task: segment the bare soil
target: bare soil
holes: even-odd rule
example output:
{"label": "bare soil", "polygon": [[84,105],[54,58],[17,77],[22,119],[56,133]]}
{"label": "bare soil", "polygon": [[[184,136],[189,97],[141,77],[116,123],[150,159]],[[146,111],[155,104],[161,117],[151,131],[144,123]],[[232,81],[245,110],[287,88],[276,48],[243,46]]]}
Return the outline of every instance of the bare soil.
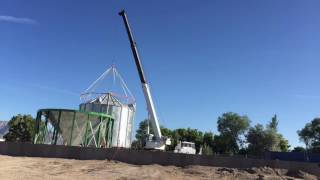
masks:
{"label": "bare soil", "polygon": [[182,167],[154,165],[144,165],[140,166],[113,161],[103,160],[73,160],[65,159],[43,158],[20,157],[2,156],[0,155],[0,180],[22,179],[43,180],[43,179],[58,180],[77,180],[88,179],[92,180],[113,179],[125,180],[148,179],[168,179],[172,180],[179,179],[183,180],[188,179],[269,179],[319,179],[315,176],[301,171],[295,172],[289,172],[283,169],[274,169],[266,167],[261,168],[239,169],[219,167],[195,166]]}

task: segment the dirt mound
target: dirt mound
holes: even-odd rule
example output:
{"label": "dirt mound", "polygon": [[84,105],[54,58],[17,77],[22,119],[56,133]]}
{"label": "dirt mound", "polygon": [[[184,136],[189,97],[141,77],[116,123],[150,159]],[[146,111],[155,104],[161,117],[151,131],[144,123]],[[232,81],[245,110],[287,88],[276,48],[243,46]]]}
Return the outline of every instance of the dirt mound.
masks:
{"label": "dirt mound", "polygon": [[100,160],[71,160],[65,159],[43,158],[16,157],[4,156],[0,156],[1,167],[0,170],[0,179],[42,179],[64,180],[101,179],[138,180],[139,179],[191,179],[317,179],[316,176],[300,171],[294,172],[288,172],[287,170],[279,169],[274,169],[267,167],[259,168],[241,169],[218,167],[196,166],[178,167],[172,166],[146,165],[138,166],[114,161]]}

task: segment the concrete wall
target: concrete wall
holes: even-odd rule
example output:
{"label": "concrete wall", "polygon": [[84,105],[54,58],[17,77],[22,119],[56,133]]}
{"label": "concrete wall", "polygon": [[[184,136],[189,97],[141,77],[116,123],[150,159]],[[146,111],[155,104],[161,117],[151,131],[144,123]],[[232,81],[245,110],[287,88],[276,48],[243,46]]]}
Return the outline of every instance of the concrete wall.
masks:
{"label": "concrete wall", "polygon": [[285,161],[254,159],[239,157],[222,157],[214,156],[196,155],[178,154],[167,152],[155,152],[138,150],[124,149],[118,149],[114,148],[108,149],[86,148],[65,146],[41,145],[37,145],[25,143],[18,143],[0,142],[0,154],[6,155],[19,156],[41,157],[60,158],[78,159],[85,160],[93,159],[100,160],[106,159],[111,160],[115,160],[128,163],[140,165],[156,164],[182,166],[193,165],[216,166],[234,168],[243,168],[262,167],[266,166],[274,168],[288,169],[290,171],[294,171],[301,170],[320,176],[320,168],[318,164],[314,163]]}
{"label": "concrete wall", "polygon": [[319,153],[315,153],[299,152],[267,152],[266,151],[265,156],[269,159],[275,160],[275,159],[287,161],[294,161],[309,162],[320,163],[320,155]]}

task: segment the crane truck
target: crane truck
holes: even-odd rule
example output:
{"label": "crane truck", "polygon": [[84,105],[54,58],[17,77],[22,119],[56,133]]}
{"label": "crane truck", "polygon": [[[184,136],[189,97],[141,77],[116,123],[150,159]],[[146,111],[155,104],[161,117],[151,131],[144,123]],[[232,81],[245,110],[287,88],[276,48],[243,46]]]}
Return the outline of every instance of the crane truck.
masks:
{"label": "crane truck", "polygon": [[154,132],[154,135],[149,133],[148,134],[146,139],[145,148],[144,146],[145,149],[156,150],[160,150],[164,151],[166,146],[167,145],[171,145],[171,141],[170,138],[169,138],[162,136],[159,124],[158,119],[153,101],[150,90],[149,84],[147,83],[138,52],[135,40],[134,40],[128,20],[127,16],[124,10],[123,10],[118,14],[122,17],[127,33],[131,47],[136,66],[139,76],[142,87],[143,93],[146,101],[148,114],[149,114],[149,121]]}

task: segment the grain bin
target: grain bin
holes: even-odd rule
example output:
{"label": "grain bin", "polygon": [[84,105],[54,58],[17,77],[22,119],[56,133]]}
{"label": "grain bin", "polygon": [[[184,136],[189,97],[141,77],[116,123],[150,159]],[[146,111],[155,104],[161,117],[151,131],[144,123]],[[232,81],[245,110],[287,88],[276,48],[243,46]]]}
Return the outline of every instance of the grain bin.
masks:
{"label": "grain bin", "polygon": [[131,104],[125,104],[121,103],[119,99],[116,96],[109,92],[99,96],[94,99],[88,101],[84,103],[80,104],[80,111],[93,112],[103,113],[110,114],[115,118],[113,130],[113,134],[112,147],[120,147],[129,148],[131,147],[132,133],[133,122],[136,109],[135,103]]}
{"label": "grain bin", "polygon": [[116,147],[131,148],[132,133],[133,123],[136,107],[135,99],[122,77],[118,72],[114,65],[110,67],[82,93],[80,97],[82,102],[79,106],[80,111],[87,112],[92,112],[105,113],[112,116],[114,119],[112,142],[112,147]]}

